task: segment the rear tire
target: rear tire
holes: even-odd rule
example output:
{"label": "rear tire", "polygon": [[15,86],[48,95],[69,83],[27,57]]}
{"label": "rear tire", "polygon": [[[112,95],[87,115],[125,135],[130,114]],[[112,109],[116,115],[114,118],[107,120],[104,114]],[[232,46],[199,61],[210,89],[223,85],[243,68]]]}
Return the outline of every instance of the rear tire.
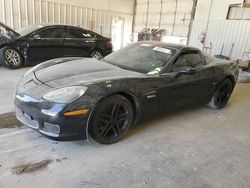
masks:
{"label": "rear tire", "polygon": [[100,102],[96,107],[90,118],[89,130],[88,130],[92,139],[97,142],[101,144],[112,144],[118,141],[126,134],[133,122],[134,114],[133,106],[131,104],[125,97],[119,95],[115,95],[110,97],[109,97]]}
{"label": "rear tire", "polygon": [[0,64],[5,67],[12,68],[10,69],[15,69],[19,68],[23,66],[23,58],[19,51],[13,48],[9,47],[2,47],[4,48],[0,49]]}
{"label": "rear tire", "polygon": [[231,80],[229,79],[225,79],[219,86],[217,90],[215,92],[209,104],[207,105],[214,109],[220,109],[224,108],[228,101],[232,93],[234,86]]}

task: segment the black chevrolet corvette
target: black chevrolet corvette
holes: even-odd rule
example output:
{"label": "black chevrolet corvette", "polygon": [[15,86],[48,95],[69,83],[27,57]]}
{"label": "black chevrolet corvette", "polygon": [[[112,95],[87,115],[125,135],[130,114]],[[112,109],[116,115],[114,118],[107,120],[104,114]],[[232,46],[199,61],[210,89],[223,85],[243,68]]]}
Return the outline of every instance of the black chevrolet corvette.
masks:
{"label": "black chevrolet corvette", "polygon": [[71,26],[67,25],[60,25],[40,24],[28,26],[16,31],[5,25],[0,22],[0,64],[7,67],[12,68],[19,68],[26,65],[35,65],[44,61],[60,57],[84,57],[101,58],[111,53],[112,51],[112,46],[111,39],[102,36],[98,34],[88,30],[78,27]]}
{"label": "black chevrolet corvette", "polygon": [[238,71],[237,64],[233,62],[217,59],[204,54],[196,48],[156,42],[142,42],[131,45],[109,55],[101,61],[96,59],[70,58],[54,59],[41,64],[29,70],[22,78],[18,84],[15,101],[17,118],[23,123],[50,137],[59,139],[85,137],[89,137],[97,142],[105,144],[113,143],[121,139],[126,133],[130,127],[140,120],[173,109],[178,106],[191,105],[199,103],[207,104],[211,107],[217,109],[223,108],[226,104],[235,86],[238,75]]}

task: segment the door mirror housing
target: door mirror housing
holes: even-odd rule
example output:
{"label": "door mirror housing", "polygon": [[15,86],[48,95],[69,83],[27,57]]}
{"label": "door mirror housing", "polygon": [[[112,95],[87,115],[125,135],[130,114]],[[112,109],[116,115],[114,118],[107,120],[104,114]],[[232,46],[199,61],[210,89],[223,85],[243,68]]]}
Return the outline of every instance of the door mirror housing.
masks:
{"label": "door mirror housing", "polygon": [[41,39],[41,36],[39,34],[35,34],[30,38],[35,39]]}
{"label": "door mirror housing", "polygon": [[181,69],[177,71],[176,72],[176,76],[183,74],[190,75],[196,74],[194,73],[196,72],[195,69],[188,67],[185,68]]}

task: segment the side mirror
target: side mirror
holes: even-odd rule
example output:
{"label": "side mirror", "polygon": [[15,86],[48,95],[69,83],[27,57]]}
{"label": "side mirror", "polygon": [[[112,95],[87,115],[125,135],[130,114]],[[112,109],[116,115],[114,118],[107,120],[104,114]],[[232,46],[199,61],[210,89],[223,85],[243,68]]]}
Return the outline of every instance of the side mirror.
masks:
{"label": "side mirror", "polygon": [[184,68],[182,69],[181,69],[177,71],[176,72],[176,76],[183,74],[190,75],[196,74],[195,73],[195,69],[189,68]]}
{"label": "side mirror", "polygon": [[33,35],[31,38],[34,39],[41,39],[41,36],[38,34]]}

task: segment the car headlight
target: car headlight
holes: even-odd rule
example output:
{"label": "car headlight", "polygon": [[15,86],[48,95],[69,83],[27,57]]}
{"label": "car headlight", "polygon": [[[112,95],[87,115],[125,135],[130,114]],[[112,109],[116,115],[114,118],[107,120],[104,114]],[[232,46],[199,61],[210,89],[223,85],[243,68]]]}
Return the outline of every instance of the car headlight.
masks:
{"label": "car headlight", "polygon": [[68,103],[72,102],[77,99],[81,96],[87,91],[87,87],[83,86],[68,86],[70,87],[61,88],[50,92],[44,95],[42,98],[49,101],[60,103]]}

